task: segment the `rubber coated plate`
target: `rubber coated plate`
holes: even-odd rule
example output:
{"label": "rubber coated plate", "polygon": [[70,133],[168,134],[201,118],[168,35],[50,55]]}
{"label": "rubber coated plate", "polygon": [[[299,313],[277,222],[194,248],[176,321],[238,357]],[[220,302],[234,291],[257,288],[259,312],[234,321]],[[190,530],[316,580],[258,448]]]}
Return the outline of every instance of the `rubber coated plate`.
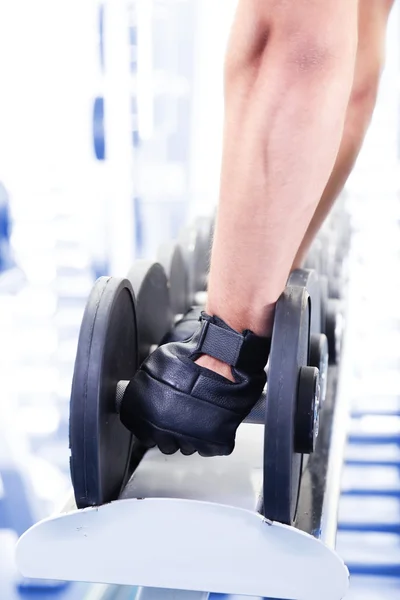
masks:
{"label": "rubber coated plate", "polygon": [[162,343],[164,344],[172,342],[184,341],[189,339],[195,332],[198,329],[200,316],[202,311],[202,307],[194,307],[184,315],[182,319],[178,321],[168,334],[167,334]]}
{"label": "rubber coated plate", "polygon": [[158,256],[158,260],[164,268],[169,280],[171,308],[174,315],[183,315],[189,310],[190,306],[188,282],[188,277],[183,256],[182,249],[177,244],[165,244],[159,248]]}
{"label": "rubber coated plate", "polygon": [[319,334],[323,331],[321,319],[322,315],[321,298],[321,285],[318,274],[315,270],[297,269],[291,273],[287,285],[290,286],[299,286],[305,288],[309,295],[311,303],[311,333]]}
{"label": "rubber coated plate", "polygon": [[310,324],[310,308],[309,297],[305,289],[300,287],[287,287],[278,301],[276,307],[273,332],[269,362],[268,381],[266,397],[266,417],[264,451],[264,487],[263,510],[265,518],[287,524],[292,524],[295,517],[298,499],[303,456],[294,452],[294,430],[300,368],[307,365],[309,348]]}
{"label": "rubber coated plate", "polygon": [[130,432],[121,424],[115,405],[117,381],[130,380],[137,370],[137,337],[134,298],[131,284],[125,279],[101,277],[95,284],[87,302],[80,331],[73,377],[70,406],[70,467],[76,502],[78,508],[101,505],[117,498],[126,482],[129,473],[132,439]]}
{"label": "rubber coated plate", "polygon": [[145,260],[135,262],[128,274],[128,278],[132,285],[136,296],[136,310],[138,330],[139,348],[139,362],[141,363],[150,353],[153,347],[159,345],[166,334],[173,327],[173,317],[170,300],[169,283],[164,269],[160,264]]}

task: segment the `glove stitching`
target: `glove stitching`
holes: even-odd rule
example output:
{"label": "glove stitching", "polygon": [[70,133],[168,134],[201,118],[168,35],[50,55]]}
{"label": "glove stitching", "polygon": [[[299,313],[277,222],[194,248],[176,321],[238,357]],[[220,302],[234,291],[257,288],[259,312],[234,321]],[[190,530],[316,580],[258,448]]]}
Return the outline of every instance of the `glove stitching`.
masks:
{"label": "glove stitching", "polygon": [[[242,418],[244,413],[246,417],[248,413],[252,408],[252,406],[249,408],[247,413],[243,412],[238,412],[235,410],[207,400],[194,395],[191,395],[179,389],[174,387],[170,384],[163,381],[159,379],[152,373],[151,373],[145,369],[143,364],[140,370],[146,373],[152,380],[157,381],[161,385],[182,395],[188,398],[193,399],[206,404],[219,408],[234,414]],[[254,404],[258,401],[260,396],[262,392],[261,391]],[[195,381],[197,383],[198,378],[202,375],[200,373]]]}
{"label": "glove stitching", "polygon": [[181,436],[185,438],[190,441],[191,440],[195,440],[202,443],[207,444],[211,443],[218,446],[225,447],[229,444],[225,443],[211,440],[207,440],[183,433],[183,432],[166,429],[158,426],[148,419],[145,419],[139,416],[135,417],[135,421],[139,420],[146,424],[150,424],[156,430],[173,436],[176,435]]}

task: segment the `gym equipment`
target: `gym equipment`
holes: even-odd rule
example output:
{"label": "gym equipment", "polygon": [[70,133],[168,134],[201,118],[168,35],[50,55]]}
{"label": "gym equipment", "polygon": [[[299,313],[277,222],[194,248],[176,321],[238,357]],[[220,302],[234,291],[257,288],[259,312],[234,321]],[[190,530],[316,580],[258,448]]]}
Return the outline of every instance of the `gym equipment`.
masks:
{"label": "gym equipment", "polygon": [[188,274],[181,247],[175,243],[167,243],[162,245],[159,249],[157,257],[159,263],[163,266],[169,280],[169,284],[171,307],[174,316],[178,319],[188,311],[190,307],[189,291],[188,278]]}
{"label": "gym equipment", "polygon": [[207,288],[207,281],[213,231],[213,219],[206,217],[198,217],[193,224],[184,228],[179,235],[178,242],[182,250],[188,276],[189,293],[190,305],[202,304],[196,298],[196,293],[201,292],[205,292]]}
{"label": "gym equipment", "polygon": [[177,322],[170,332],[167,333],[162,342],[163,344],[173,342],[179,341],[183,341],[189,339],[194,333],[197,327],[203,308],[202,306],[198,306],[192,308],[179,320]]}
{"label": "gym equipment", "polygon": [[[312,347],[311,351],[315,357],[313,364],[317,365],[316,361],[317,359],[313,349],[317,350],[321,343],[324,347],[326,343],[317,336],[324,333],[327,339],[329,359],[329,364],[336,364],[340,355],[340,349],[344,326],[343,319],[343,307],[341,301],[330,296],[329,287],[329,279],[328,275],[321,275],[316,278],[316,273],[307,267],[307,269],[295,271],[289,276],[288,285],[306,285],[311,297],[314,293],[314,305],[317,300],[319,308],[313,311],[313,317],[314,321],[311,332],[314,337],[312,341]],[[315,244],[312,249],[306,262],[308,264],[321,265],[321,249]],[[308,280],[307,285],[302,279],[306,273],[311,271],[315,274]],[[326,366],[320,368],[321,373],[326,373]],[[315,290],[312,294],[310,286]],[[318,314],[321,317],[316,321]]]}
{"label": "gym equipment", "polygon": [[329,364],[337,364],[341,353],[341,346],[344,333],[344,318],[341,303],[339,300],[329,299],[327,306],[326,317],[326,323],[325,330],[328,341],[329,353]]}
{"label": "gym equipment", "polygon": [[[123,389],[116,384],[121,381],[129,381],[134,375],[139,365],[151,351],[152,347],[158,345],[172,324],[172,312],[170,308],[168,282],[161,264],[138,260],[131,269],[126,280],[115,278],[100,278],[96,283],[89,298],[85,311],[80,332],[71,393],[70,410],[70,426],[71,472],[77,506],[81,508],[105,503],[117,498],[137,460],[143,455],[144,450],[121,423],[116,408],[120,395],[122,400]],[[137,301],[135,302],[132,284],[137,292]]]}
{"label": "gym equipment", "polygon": [[87,302],[80,331],[71,392],[70,409],[70,466],[77,507],[83,507],[102,504],[118,497],[128,479],[133,441],[132,435],[121,423],[115,409],[115,384],[120,380],[132,378],[138,367],[138,339],[133,289],[128,280],[103,277],[96,282]]}
{"label": "gym equipment", "polygon": [[170,298],[170,288],[167,276],[163,267],[158,263],[153,263],[147,260],[137,260],[133,265],[126,277],[131,283],[136,296],[136,317],[138,333],[138,355],[139,365],[149,355],[152,349],[157,346],[172,327],[174,319]]}
{"label": "gym equipment", "polygon": [[326,276],[328,284],[328,298],[341,299],[343,291],[346,277],[346,259],[349,249],[351,233],[351,227],[350,218],[345,208],[345,196],[343,193],[321,228],[309,251],[304,264],[304,268],[316,270],[320,276]]}
{"label": "gym equipment", "polygon": [[304,268],[317,271],[320,277],[325,276],[327,281],[328,291],[328,297],[338,299],[341,297],[342,289],[341,271],[336,262],[336,243],[335,236],[329,231],[321,230],[311,247],[304,263]]}
{"label": "gym equipment", "polygon": [[305,288],[309,296],[309,301],[311,305],[310,318],[310,333],[309,364],[319,369],[321,391],[320,400],[322,405],[325,399],[327,386],[327,375],[329,355],[329,343],[326,334],[326,318],[327,302],[324,285],[326,280],[322,277],[319,277],[316,271],[310,270],[296,270],[291,273],[288,282],[288,286],[297,286]]}
{"label": "gym equipment", "polygon": [[304,455],[314,452],[318,432],[320,407],[325,398],[328,356],[327,338],[321,333],[321,293],[316,271],[296,270],[290,276],[286,290],[276,305],[273,335],[269,363],[266,405],[264,456],[264,513],[268,518],[289,524],[293,523],[296,513]]}
{"label": "gym equipment", "polygon": [[[300,274],[307,285],[288,285],[277,305],[268,376],[266,422],[245,422],[238,428],[235,451],[228,457],[203,458],[199,456],[163,455],[156,448],[136,455],[136,463],[128,457],[128,442],[118,457],[109,444],[117,444],[116,437],[103,437],[102,453],[97,456],[100,473],[107,479],[102,462],[109,467],[108,478],[115,479],[109,454],[113,454],[119,474],[113,493],[121,486],[121,493],[82,511],[70,505],[61,513],[36,525],[21,537],[16,551],[19,569],[28,576],[127,585],[145,586],[139,594],[152,595],[163,593],[159,588],[175,589],[174,595],[210,592],[303,600],[338,600],[344,596],[348,585],[348,572],[333,550],[340,480],[337,475],[339,452],[329,452],[340,430],[335,414],[343,408],[343,401],[336,391],[336,367],[332,367],[324,409],[331,418],[321,420],[317,437],[319,407],[319,370],[310,364],[310,328],[313,321],[312,274]],[[97,299],[96,317],[90,319],[90,308],[86,310],[82,330],[92,323],[92,338],[101,341],[86,348],[80,369],[92,373],[92,385],[96,393],[84,396],[94,404],[86,410],[101,418],[85,422],[87,439],[98,434],[98,423],[105,432],[110,421],[117,430],[118,408],[124,397],[126,382],[137,366],[135,342],[137,335],[132,287],[127,280],[111,279],[96,284],[95,289],[101,288],[108,302]],[[72,461],[75,465],[85,458],[76,446],[71,445]],[[77,417],[71,398],[71,429],[80,427],[73,422]],[[126,360],[128,364],[130,375],[121,374]],[[107,379],[99,368],[100,362],[110,374]],[[75,495],[81,497],[74,479]],[[126,473],[133,474],[125,486]],[[87,305],[93,305],[93,291]],[[111,370],[112,360],[119,365]],[[128,360],[124,355],[127,350],[131,353]],[[108,413],[100,412],[107,405]]]}
{"label": "gym equipment", "polygon": [[303,287],[288,287],[276,306],[273,335],[269,363],[266,408],[264,451],[264,478],[263,513],[269,519],[292,525],[296,513],[302,466],[302,454],[313,451],[319,414],[320,390],[318,370],[308,366],[310,317],[308,296]]}
{"label": "gym equipment", "polygon": [[[76,503],[79,508],[101,504],[116,499],[132,470],[131,454],[133,449],[133,438],[122,425],[117,414],[129,381],[152,346],[160,342],[168,321],[168,296],[159,292],[167,290],[164,271],[160,265],[138,260],[128,275],[138,289],[137,316],[133,296],[133,290],[128,281],[111,278],[101,278],[97,281],[87,304],[80,333],[71,396],[70,438],[71,456],[71,474],[74,486]],[[302,340],[295,338],[288,345],[297,356],[299,344],[303,346],[298,368],[292,365],[292,371],[285,372],[286,387],[291,396],[291,409],[293,418],[296,410],[297,398],[298,370],[302,364],[307,365],[309,339],[308,304],[291,306],[283,295],[279,302],[283,317],[275,321],[276,339],[287,340],[280,332],[294,325],[286,319],[293,313],[304,315],[308,322],[301,332]],[[299,390],[304,416],[311,412],[313,416],[310,422],[306,423],[300,417],[294,426],[296,435],[300,438],[314,437],[319,403],[319,376],[316,372],[316,389],[310,387],[306,373],[300,374]],[[286,437],[293,435],[291,430],[278,433],[286,445]],[[144,451],[137,442],[135,448],[136,456],[141,458]],[[271,350],[270,363],[275,354],[280,354],[283,350]],[[303,453],[311,452],[313,447],[303,447]],[[273,394],[273,385],[268,387],[267,396]],[[266,517],[276,519],[274,513],[265,513]],[[278,435],[274,430],[270,432],[268,439]],[[140,306],[142,322],[137,325]],[[303,277],[305,281],[311,279],[311,272]],[[290,519],[285,516],[284,522],[291,522],[293,515]],[[285,368],[290,362],[286,355]],[[306,295],[305,288],[298,287]]]}

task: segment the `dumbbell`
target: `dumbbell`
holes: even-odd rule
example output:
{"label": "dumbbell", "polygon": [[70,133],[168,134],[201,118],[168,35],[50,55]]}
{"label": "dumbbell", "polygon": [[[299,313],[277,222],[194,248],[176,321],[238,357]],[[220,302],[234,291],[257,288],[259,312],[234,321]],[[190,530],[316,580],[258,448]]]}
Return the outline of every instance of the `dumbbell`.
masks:
{"label": "dumbbell", "polygon": [[193,224],[185,228],[181,233],[177,242],[165,244],[159,248],[158,259],[169,275],[170,283],[171,302],[176,322],[176,327],[170,330],[163,342],[182,341],[189,338],[195,331],[201,312],[205,305],[209,258],[211,249],[213,230],[213,219],[200,216]]}
{"label": "dumbbell", "polygon": [[[329,364],[333,365],[337,364],[340,356],[344,322],[342,313],[343,309],[341,301],[337,299],[329,297],[328,282],[327,276],[318,276],[318,283],[321,297],[320,302],[320,332],[326,336],[328,348]],[[316,344],[315,349],[318,345],[318,337],[313,344]],[[288,281],[288,284],[293,276],[293,272]],[[324,387],[327,383],[325,378]]]}
{"label": "dumbbell", "polygon": [[213,232],[213,219],[208,217],[198,217],[193,223],[183,228],[178,237],[177,243],[181,247],[188,277],[189,295],[190,303],[192,306],[204,303],[204,291],[206,293]]}
{"label": "dumbbell", "polygon": [[[213,232],[213,219],[199,216],[193,223],[182,229],[177,240],[163,244],[158,250],[157,259],[163,266],[169,278],[170,284],[172,309],[175,315],[184,315],[191,306],[202,304],[207,286],[208,271]],[[203,294],[200,300],[195,296]]]}
{"label": "dumbbell", "polygon": [[169,282],[170,299],[172,312],[175,320],[180,319],[191,308],[191,299],[189,295],[189,290],[188,269],[184,259],[182,248],[175,242],[168,242],[159,247],[157,258],[158,262],[163,266]]}
{"label": "dumbbell", "polygon": [[351,237],[351,223],[350,216],[347,210],[345,195],[342,194],[331,213],[329,218],[323,229],[328,231],[333,241],[334,250],[333,253],[333,261],[335,272],[336,279],[342,280],[344,275],[343,268],[346,261],[345,260],[349,250]]}
{"label": "dumbbell", "polygon": [[154,347],[159,345],[164,337],[173,327],[174,317],[171,302],[169,281],[162,265],[145,259],[136,261],[128,273],[127,277],[136,293],[136,314],[138,341],[138,355],[139,365],[148,356]]}
{"label": "dumbbell", "polygon": [[325,327],[325,332],[328,340],[329,356],[329,364],[334,365],[338,364],[341,352],[341,348],[344,331],[344,320],[341,301],[336,299],[328,299],[327,305]]}
{"label": "dumbbell", "polygon": [[[204,308],[203,304],[199,305],[192,305],[196,300],[205,302],[206,296],[206,292],[193,288],[189,293],[189,274],[193,264],[188,260],[184,261],[184,252],[181,238],[181,244],[174,242],[162,245],[158,252],[158,260],[164,267],[169,278],[171,305],[172,311],[174,315],[175,327],[171,328],[164,337],[162,343],[166,343],[176,341],[182,341],[189,338],[195,332],[201,312]],[[191,254],[195,256],[200,253],[200,245],[195,243],[193,248]],[[201,281],[200,276],[196,277],[192,281]],[[203,296],[199,298],[199,291]],[[190,253],[188,248],[186,254]]]}
{"label": "dumbbell", "polygon": [[[127,385],[134,375],[139,365],[139,331],[149,331],[150,327],[138,324],[133,287],[128,279],[100,278],[96,283],[88,300],[80,332],[71,394],[70,423],[71,474],[77,506],[81,508],[106,503],[117,498],[146,450],[122,424],[119,418],[119,409],[123,402],[135,402],[127,394]],[[262,423],[265,418],[265,437],[264,475],[266,483],[264,498],[264,513],[266,517],[292,523],[294,515],[304,455],[313,451],[317,432],[320,397],[319,369],[309,363],[310,349],[310,319],[313,304],[305,286],[288,286],[277,303],[271,348],[269,378],[266,395],[260,398]],[[144,311],[144,318],[152,319],[151,311]],[[163,313],[169,313],[164,308],[158,309]]]}
{"label": "dumbbell", "polygon": [[[343,280],[339,279],[335,265],[335,249],[327,231],[321,232],[311,248],[308,256],[305,262],[306,268],[311,268],[321,269],[319,278],[322,298],[321,303],[321,317],[322,331],[326,336],[328,341],[329,355],[329,364],[337,364],[340,354],[341,341],[343,334],[343,325],[342,306],[340,300],[344,283]],[[321,256],[321,248],[325,245],[329,249]]]}
{"label": "dumbbell", "polygon": [[336,261],[336,247],[334,234],[327,228],[321,230],[312,245],[304,263],[304,268],[309,269],[316,270],[320,276],[326,276],[328,284],[328,294],[330,298],[340,299],[342,292],[343,283],[341,279],[341,274]]}
{"label": "dumbbell", "polygon": [[[127,381],[133,377],[140,364],[153,348],[159,344],[173,323],[168,281],[163,266],[145,261],[137,261],[128,274],[129,279],[102,277],[95,283],[86,305],[80,331],[72,384],[70,404],[70,445],[71,451],[70,468],[78,506],[89,506],[116,497],[129,476],[130,463],[134,441],[132,436],[120,421],[115,409],[115,400],[110,395],[110,388],[115,389],[114,382],[121,379]],[[133,284],[137,293],[136,300],[133,290]]]}
{"label": "dumbbell", "polygon": [[[320,314],[321,312],[319,333],[325,334],[328,339],[329,355],[329,364],[336,364],[340,351],[341,324],[340,311],[340,303],[332,300],[328,296],[328,285],[326,276],[320,276],[318,279],[318,285],[320,289],[320,299],[318,303]],[[189,309],[184,314],[180,314],[176,326],[169,331],[161,343],[186,340],[193,334],[196,329],[198,320],[203,309],[203,305],[189,307],[188,301],[185,306]],[[181,257],[174,262],[179,265],[182,270],[182,263],[180,246],[171,244],[162,248],[159,253],[160,258],[166,266],[174,264],[173,262],[165,258],[173,255]],[[316,244],[309,255],[307,263],[310,271],[312,265],[316,266],[320,265],[319,252],[318,244]],[[182,287],[188,280],[181,276],[183,271],[179,270],[180,276],[173,275],[173,268],[169,267],[172,277],[170,288],[172,293],[175,285]],[[326,378],[323,378],[323,388],[324,392],[323,397],[325,397],[326,387]],[[288,286],[293,280],[293,274],[289,277]],[[182,301],[180,305],[183,309],[185,305]],[[315,341],[316,347],[319,345],[319,341]],[[314,317],[315,319],[316,309],[314,309]],[[319,351],[323,354],[322,347]],[[316,358],[314,363],[317,365]],[[313,277],[310,278],[314,281]]]}
{"label": "dumbbell", "polygon": [[320,395],[322,405],[326,397],[327,385],[328,357],[329,357],[328,340],[325,331],[326,325],[324,321],[325,315],[325,300],[323,292],[323,287],[316,271],[299,269],[292,272],[288,280],[287,286],[297,286],[305,289],[309,296],[311,321],[310,324],[310,364],[318,368],[320,376],[321,393]]}

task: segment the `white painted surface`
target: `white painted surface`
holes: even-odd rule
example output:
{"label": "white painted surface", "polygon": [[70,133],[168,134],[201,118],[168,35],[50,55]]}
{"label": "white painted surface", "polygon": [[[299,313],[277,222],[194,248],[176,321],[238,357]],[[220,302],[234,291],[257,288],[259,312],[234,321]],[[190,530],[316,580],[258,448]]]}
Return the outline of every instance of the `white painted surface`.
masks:
{"label": "white painted surface", "polygon": [[218,503],[256,511],[262,491],[263,471],[263,451],[264,429],[262,425],[243,424],[238,428],[235,451],[229,456],[205,458],[198,455],[184,456],[180,453],[167,456],[156,450],[149,451],[141,462],[133,477],[122,494],[122,498],[177,498]]}
{"label": "white painted surface", "polygon": [[348,572],[342,561],[334,552],[311,536],[287,526],[269,523],[257,513],[238,508],[206,502],[175,499],[147,499],[142,500],[134,499],[118,501],[101,507],[72,512],[42,521],[22,536],[17,547],[17,564],[23,575],[30,577],[186,590],[268,597],[298,600],[341,600],[348,589]]}

